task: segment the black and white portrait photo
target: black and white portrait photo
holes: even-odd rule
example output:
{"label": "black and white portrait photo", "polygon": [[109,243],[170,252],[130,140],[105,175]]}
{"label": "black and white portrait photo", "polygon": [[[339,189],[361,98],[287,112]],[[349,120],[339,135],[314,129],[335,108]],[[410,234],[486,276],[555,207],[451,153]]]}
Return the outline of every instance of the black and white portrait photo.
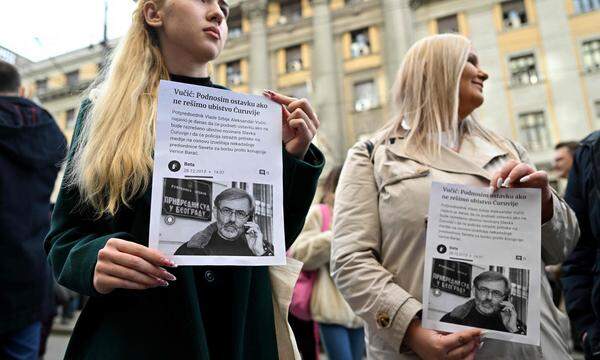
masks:
{"label": "black and white portrait photo", "polygon": [[242,182],[218,183],[213,181],[164,178],[163,193],[161,235],[160,246],[166,252],[178,256],[274,256],[272,239],[272,186],[264,184],[251,184]]}
{"label": "black and white portrait photo", "polygon": [[429,308],[429,319],[442,322],[521,335],[527,335],[527,329],[526,325],[529,287],[529,270],[496,266],[483,266],[457,261],[438,259],[434,258],[431,279],[431,290]]}

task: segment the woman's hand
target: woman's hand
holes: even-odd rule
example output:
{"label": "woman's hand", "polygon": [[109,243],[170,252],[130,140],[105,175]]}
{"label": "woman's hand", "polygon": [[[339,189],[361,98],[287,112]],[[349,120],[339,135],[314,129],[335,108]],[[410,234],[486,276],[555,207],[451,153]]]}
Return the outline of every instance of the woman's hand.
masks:
{"label": "woman's hand", "polygon": [[299,159],[303,159],[307,151],[312,140],[316,134],[320,123],[318,118],[307,99],[298,99],[282,95],[266,89],[263,93],[266,97],[282,105],[282,136],[285,149],[291,155]]}
{"label": "woman's hand", "polygon": [[475,359],[475,352],[480,347],[481,329],[470,329],[455,333],[449,334],[445,334],[432,330],[421,328],[421,320],[413,320],[410,325],[405,336],[405,343],[422,359],[430,359],[435,360],[439,359],[450,360],[456,360],[460,359],[471,360]]}
{"label": "woman's hand", "polygon": [[514,160],[509,160],[502,168],[493,175],[490,186],[494,191],[503,186],[511,188],[537,188],[541,189],[542,205],[542,224],[551,219],[553,215],[553,207],[552,192],[549,184],[547,172],[543,171],[536,171],[529,165],[525,163],[521,163]]}
{"label": "woman's hand", "polygon": [[160,266],[175,267],[174,263],[166,258],[158,251],[133,242],[115,238],[110,238],[105,245],[98,253],[98,257],[94,272],[93,283],[94,288],[101,294],[106,294],[118,288],[140,290],[162,286],[169,286],[167,281],[173,281],[177,279],[175,277]]}

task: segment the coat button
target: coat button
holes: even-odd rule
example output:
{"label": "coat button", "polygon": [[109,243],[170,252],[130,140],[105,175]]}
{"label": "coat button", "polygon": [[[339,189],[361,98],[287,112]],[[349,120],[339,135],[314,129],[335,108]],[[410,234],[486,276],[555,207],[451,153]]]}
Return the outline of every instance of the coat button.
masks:
{"label": "coat button", "polygon": [[205,280],[209,282],[213,282],[215,279],[214,273],[211,271],[209,270],[205,272],[204,276]]}
{"label": "coat button", "polygon": [[389,327],[390,323],[390,318],[387,312],[382,312],[384,311],[377,313],[377,320],[376,318],[377,323],[380,327],[385,328]]}

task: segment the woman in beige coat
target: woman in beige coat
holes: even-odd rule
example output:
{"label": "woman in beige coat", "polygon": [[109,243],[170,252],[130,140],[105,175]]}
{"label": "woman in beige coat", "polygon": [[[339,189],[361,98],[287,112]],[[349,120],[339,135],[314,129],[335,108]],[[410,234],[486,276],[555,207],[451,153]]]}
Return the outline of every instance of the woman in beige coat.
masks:
{"label": "woman in beige coat", "polygon": [[304,263],[303,270],[317,271],[317,276],[311,297],[311,314],[314,321],[318,323],[323,343],[329,359],[336,360],[361,360],[364,353],[365,347],[364,334],[362,320],[354,314],[352,310],[335,286],[330,275],[329,264],[331,244],[333,236],[331,229],[331,212],[334,205],[334,196],[341,170],[341,166],[332,170],[325,179],[320,204],[312,206],[308,213],[304,228],[298,238],[290,248],[289,252],[292,257]]}
{"label": "woman in beige coat", "polygon": [[425,238],[431,181],[497,188],[501,186],[540,188],[542,195],[542,265],[559,263],[573,246],[579,235],[576,220],[572,211],[549,187],[546,173],[535,170],[524,148],[481,127],[470,114],[483,103],[483,84],[488,76],[479,66],[477,57],[467,39],[461,36],[445,34],[426,38],[414,44],[406,55],[395,84],[394,94],[397,116],[390,124],[368,142],[359,142],[349,152],[336,194],[334,237],[332,248],[331,269],[336,285],[353,309],[365,322],[368,359],[471,359],[475,357],[487,359],[568,359],[567,338],[558,324],[564,316],[553,305],[548,280],[542,276],[541,327],[541,347],[487,339],[482,342],[480,330],[473,329],[451,334],[444,334],[420,327]]}

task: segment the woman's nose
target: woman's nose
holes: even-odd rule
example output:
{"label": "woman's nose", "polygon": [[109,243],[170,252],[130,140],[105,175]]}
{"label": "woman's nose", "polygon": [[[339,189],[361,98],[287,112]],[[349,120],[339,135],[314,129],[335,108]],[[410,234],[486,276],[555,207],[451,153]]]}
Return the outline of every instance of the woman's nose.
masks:
{"label": "woman's nose", "polygon": [[222,23],[225,18],[225,16],[223,12],[219,6],[217,1],[216,1],[212,4],[214,4],[209,11],[207,15],[210,22],[214,22],[218,24],[219,25]]}

